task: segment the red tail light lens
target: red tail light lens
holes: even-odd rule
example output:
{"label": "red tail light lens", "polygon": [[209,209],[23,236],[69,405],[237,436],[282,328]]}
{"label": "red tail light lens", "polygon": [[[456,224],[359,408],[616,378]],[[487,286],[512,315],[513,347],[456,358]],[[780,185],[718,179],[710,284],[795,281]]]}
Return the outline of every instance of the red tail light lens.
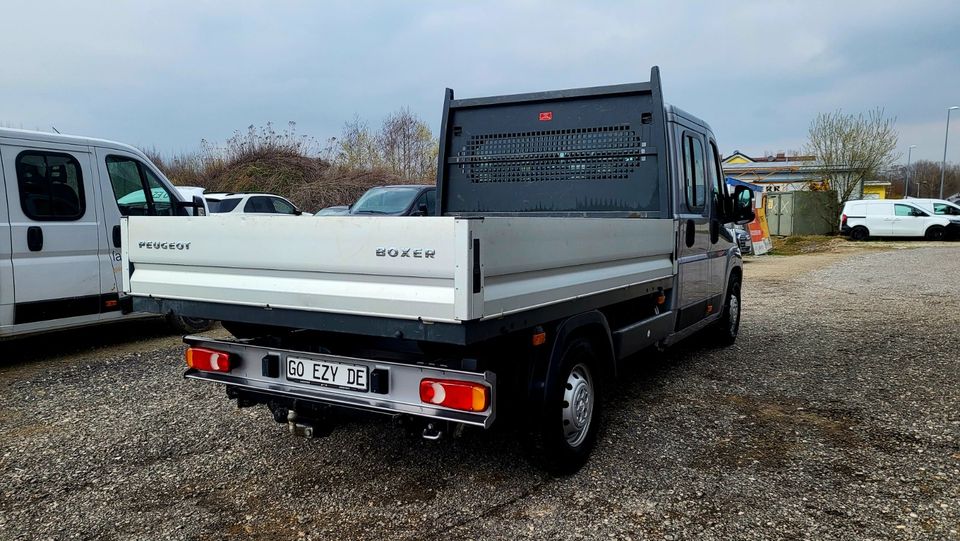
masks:
{"label": "red tail light lens", "polygon": [[470,382],[454,380],[422,379],[420,383],[420,397],[422,402],[459,410],[477,412],[485,411],[489,407],[490,397],[490,391],[488,387],[482,384]]}
{"label": "red tail light lens", "polygon": [[188,367],[202,371],[215,372],[221,372],[225,373],[230,371],[232,367],[232,359],[229,353],[203,348],[191,347],[186,350],[186,360]]}
{"label": "red tail light lens", "polygon": [[846,225],[847,221],[847,216],[846,214],[842,214],[841,219],[841,223],[842,225]]}

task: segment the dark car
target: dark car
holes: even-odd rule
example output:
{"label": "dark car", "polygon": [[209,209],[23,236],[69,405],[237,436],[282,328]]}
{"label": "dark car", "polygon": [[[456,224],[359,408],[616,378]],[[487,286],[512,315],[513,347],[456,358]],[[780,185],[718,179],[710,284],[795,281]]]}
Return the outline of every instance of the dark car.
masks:
{"label": "dark car", "polygon": [[750,233],[739,226],[734,229],[735,236],[736,234],[737,243],[743,255],[749,255],[753,254],[753,247]]}
{"label": "dark car", "polygon": [[380,215],[403,216],[427,216],[435,214],[436,208],[436,187],[432,185],[391,185],[375,187],[368,190],[352,205],[347,210],[340,212],[335,211],[317,213],[324,215]]}

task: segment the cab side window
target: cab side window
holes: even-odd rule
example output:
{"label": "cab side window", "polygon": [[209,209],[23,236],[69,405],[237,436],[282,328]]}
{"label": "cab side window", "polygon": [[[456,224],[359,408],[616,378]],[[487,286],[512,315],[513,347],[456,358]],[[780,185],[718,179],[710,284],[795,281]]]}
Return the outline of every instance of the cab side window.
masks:
{"label": "cab side window", "polygon": [[18,155],[15,162],[19,191],[21,209],[28,218],[39,221],[73,221],[81,219],[85,212],[85,203],[82,174],[79,162],[71,155],[62,153],[41,151],[24,151]]}
{"label": "cab side window", "polygon": [[686,133],[683,138],[683,152],[686,210],[691,213],[703,214],[706,207],[705,202],[707,190],[706,185],[703,145],[699,138]]}
{"label": "cab side window", "polygon": [[154,173],[140,162],[132,158],[111,155],[106,157],[106,165],[118,208],[122,216],[137,216],[141,215],[162,216],[171,216],[176,214],[174,203],[175,199]]}
{"label": "cab side window", "polygon": [[720,211],[721,202],[724,201],[728,193],[725,180],[719,158],[720,155],[715,142],[711,140],[708,147],[708,160],[709,182],[712,192],[712,203],[717,210]]}

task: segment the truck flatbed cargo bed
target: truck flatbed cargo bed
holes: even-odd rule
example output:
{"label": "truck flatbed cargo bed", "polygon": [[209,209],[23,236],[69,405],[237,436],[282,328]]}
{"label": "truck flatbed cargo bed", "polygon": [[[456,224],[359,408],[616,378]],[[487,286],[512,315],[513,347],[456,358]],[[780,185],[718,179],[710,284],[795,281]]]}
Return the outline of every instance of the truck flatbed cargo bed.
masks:
{"label": "truck flatbed cargo bed", "polygon": [[126,289],[134,298],[134,309],[156,312],[172,310],[187,316],[281,326],[393,336],[399,331],[405,336],[462,344],[494,334],[504,323],[515,320],[536,324],[531,318],[609,304],[612,297],[644,294],[675,273],[672,219],[512,217],[456,218],[327,217],[300,221],[275,216],[208,217],[169,219],[131,217],[124,226]]}

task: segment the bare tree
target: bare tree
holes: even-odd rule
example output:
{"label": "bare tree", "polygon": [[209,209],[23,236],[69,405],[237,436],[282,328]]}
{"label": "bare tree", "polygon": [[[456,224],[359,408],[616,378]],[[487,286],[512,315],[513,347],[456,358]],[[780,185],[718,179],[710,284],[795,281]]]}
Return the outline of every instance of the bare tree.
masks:
{"label": "bare tree", "polygon": [[370,170],[380,168],[383,164],[377,136],[372,134],[367,124],[356,114],[353,119],[345,123],[340,138],[334,141],[337,149],[335,162],[339,165],[351,170]]}
{"label": "bare tree", "polygon": [[421,180],[430,179],[435,176],[438,142],[427,124],[407,108],[402,108],[385,118],[379,132],[373,133],[367,124],[356,115],[352,121],[345,123],[340,138],[332,140],[334,160],[335,164],[348,170],[385,170],[402,179],[409,180]]}
{"label": "bare tree", "polygon": [[821,113],[810,125],[807,152],[814,155],[821,175],[837,193],[840,210],[848,200],[862,197],[864,182],[878,177],[881,172],[893,164],[898,157],[894,152],[899,137],[895,127],[895,118],[886,118],[883,109],[877,108],[865,114],[845,114],[840,110],[830,113]]}
{"label": "bare tree", "polygon": [[384,121],[378,139],[379,147],[384,163],[388,169],[405,179],[418,179],[427,178],[433,170],[437,144],[428,125],[405,107],[388,116]]}
{"label": "bare tree", "polygon": [[[893,184],[891,192],[895,195],[903,195],[904,179],[910,173],[910,197],[918,197],[937,198],[939,194],[940,176],[940,162],[925,160],[917,160],[911,164],[909,170],[902,166],[888,172],[888,179]],[[960,165],[947,163],[945,172],[944,195],[948,196],[960,191]]]}

